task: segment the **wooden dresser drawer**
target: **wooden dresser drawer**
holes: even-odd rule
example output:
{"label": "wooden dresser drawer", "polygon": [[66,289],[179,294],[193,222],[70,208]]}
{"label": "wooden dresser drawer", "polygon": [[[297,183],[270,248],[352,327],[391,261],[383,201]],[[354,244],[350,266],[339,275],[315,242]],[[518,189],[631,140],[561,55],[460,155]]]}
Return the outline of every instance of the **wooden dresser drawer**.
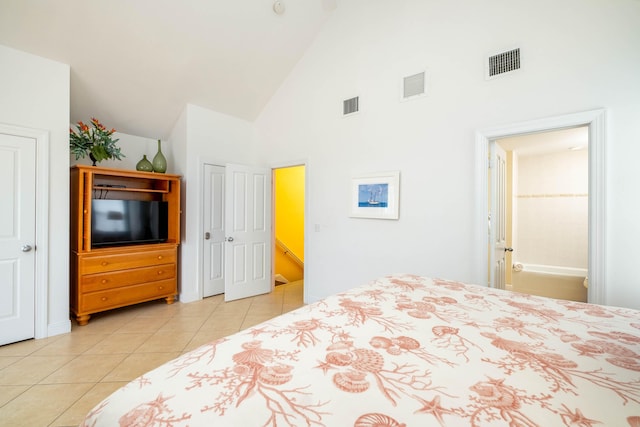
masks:
{"label": "wooden dresser drawer", "polygon": [[172,279],[165,280],[101,291],[88,293],[84,293],[80,295],[80,312],[88,312],[101,311],[140,302],[152,300],[176,294],[176,281]]}
{"label": "wooden dresser drawer", "polygon": [[123,270],[140,267],[144,267],[161,264],[176,263],[176,249],[162,249],[160,250],[151,250],[131,251],[124,253],[106,253],[86,255],[80,257],[79,262],[79,270],[83,275],[111,271]]}
{"label": "wooden dresser drawer", "polygon": [[80,286],[79,291],[82,293],[91,292],[144,283],[175,278],[176,270],[176,263],[171,264],[164,264],[147,267],[135,268],[135,269],[85,275],[80,278]]}

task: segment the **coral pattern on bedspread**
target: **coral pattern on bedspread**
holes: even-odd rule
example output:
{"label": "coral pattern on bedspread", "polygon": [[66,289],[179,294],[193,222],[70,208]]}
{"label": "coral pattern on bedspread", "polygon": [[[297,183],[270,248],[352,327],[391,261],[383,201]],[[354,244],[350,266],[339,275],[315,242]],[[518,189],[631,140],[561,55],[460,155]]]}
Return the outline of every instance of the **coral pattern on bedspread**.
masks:
{"label": "coral pattern on bedspread", "polygon": [[82,426],[327,426],[381,427],[420,426],[640,426],[640,311],[550,299],[411,275],[390,276],[301,308],[231,336],[209,343],[148,373],[115,392],[89,413]]}

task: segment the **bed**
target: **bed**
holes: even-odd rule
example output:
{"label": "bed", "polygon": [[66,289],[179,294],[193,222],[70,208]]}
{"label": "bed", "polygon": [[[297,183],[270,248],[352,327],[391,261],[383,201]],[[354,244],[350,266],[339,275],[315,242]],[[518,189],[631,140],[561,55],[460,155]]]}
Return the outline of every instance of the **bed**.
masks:
{"label": "bed", "polygon": [[147,373],[112,394],[88,413],[81,426],[350,426],[359,427],[442,426],[640,426],[640,311],[550,299],[472,285],[411,275],[396,275],[385,277],[290,312],[246,330],[199,347]]}

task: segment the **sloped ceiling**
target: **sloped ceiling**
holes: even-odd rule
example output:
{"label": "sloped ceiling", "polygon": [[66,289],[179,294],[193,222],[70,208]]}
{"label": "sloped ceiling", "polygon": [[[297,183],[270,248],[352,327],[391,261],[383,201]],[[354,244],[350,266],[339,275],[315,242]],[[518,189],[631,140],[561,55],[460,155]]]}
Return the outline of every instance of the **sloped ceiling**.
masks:
{"label": "sloped ceiling", "polygon": [[185,105],[189,103],[248,120],[255,118],[303,54],[335,6],[335,1],[319,0],[283,0],[286,10],[281,16],[273,12],[273,0],[0,0],[0,44],[71,65],[71,123],[97,117],[108,127],[124,133],[152,138],[166,138]]}

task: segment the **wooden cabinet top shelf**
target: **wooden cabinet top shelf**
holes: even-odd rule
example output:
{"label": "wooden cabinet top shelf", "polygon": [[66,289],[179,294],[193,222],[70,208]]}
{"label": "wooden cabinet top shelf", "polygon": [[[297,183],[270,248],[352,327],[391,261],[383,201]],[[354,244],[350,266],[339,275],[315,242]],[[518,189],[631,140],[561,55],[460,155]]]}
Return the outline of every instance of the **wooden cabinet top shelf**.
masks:
{"label": "wooden cabinet top shelf", "polygon": [[113,191],[135,192],[152,193],[169,193],[169,189],[153,189],[143,188],[121,187],[114,187],[110,186],[94,185],[93,188],[94,190]]}
{"label": "wooden cabinet top shelf", "polygon": [[108,168],[99,166],[75,165],[71,169],[77,169],[82,172],[87,173],[91,173],[95,175],[99,175],[103,174],[112,177],[118,177],[143,178],[161,180],[181,179],[180,175],[168,174],[164,173],[144,172],[133,170],[129,170],[113,168]]}

